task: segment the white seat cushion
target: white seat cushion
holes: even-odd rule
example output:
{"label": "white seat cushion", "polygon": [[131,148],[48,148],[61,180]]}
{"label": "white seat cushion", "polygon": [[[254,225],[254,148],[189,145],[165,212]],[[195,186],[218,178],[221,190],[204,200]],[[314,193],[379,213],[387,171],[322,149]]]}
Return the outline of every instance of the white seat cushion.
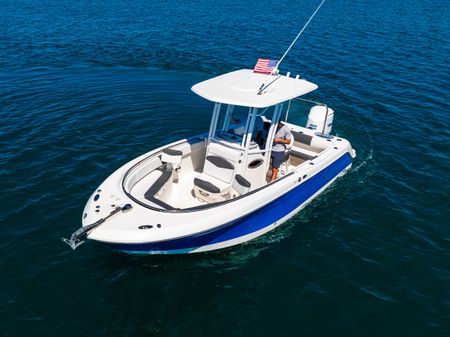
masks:
{"label": "white seat cushion", "polygon": [[247,194],[250,189],[251,185],[251,184],[249,181],[242,176],[238,174],[234,178],[232,186],[235,191],[241,195]]}
{"label": "white seat cushion", "polygon": [[215,156],[207,156],[205,160],[204,168],[203,173],[227,183],[231,184],[233,178],[234,166],[230,162],[225,159],[221,157]]}
{"label": "white seat cushion", "polygon": [[231,186],[231,185],[209,175],[202,173],[201,172],[194,180],[194,186],[209,193],[218,194],[223,194],[227,192]]}

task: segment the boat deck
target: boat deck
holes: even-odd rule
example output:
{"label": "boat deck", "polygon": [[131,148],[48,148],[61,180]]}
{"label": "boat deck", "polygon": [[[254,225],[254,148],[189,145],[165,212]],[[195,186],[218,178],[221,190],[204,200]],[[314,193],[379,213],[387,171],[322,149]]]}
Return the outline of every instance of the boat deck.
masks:
{"label": "boat deck", "polygon": [[[181,208],[179,209],[194,207],[207,204],[207,202],[199,199],[194,196],[194,178],[198,176],[201,172],[193,171],[185,172],[179,177],[177,182],[170,183],[170,191],[163,192],[155,197],[174,208]],[[153,171],[145,177],[140,180],[132,189],[131,193],[135,198],[144,203],[149,203],[145,195],[149,189],[158,179],[161,175],[161,172],[157,171]],[[280,178],[292,171],[299,165],[306,160],[292,155],[291,154],[288,166],[284,164],[280,169],[278,178]],[[267,179],[268,183],[271,173],[271,169],[269,169],[267,173]]]}
{"label": "boat deck", "polygon": [[[175,208],[186,208],[198,206],[204,204],[204,202],[194,197],[193,193],[194,185],[194,178],[200,173],[195,171],[186,172],[178,178],[178,182],[170,184],[171,188],[170,193],[163,193],[158,197],[156,198]],[[154,171],[139,181],[133,188],[131,192],[133,196],[143,203],[149,203],[145,196],[145,195],[149,188],[154,184],[161,174]]]}
{"label": "boat deck", "polygon": [[175,208],[186,208],[193,207],[205,204],[205,202],[195,197],[193,192],[194,188],[194,179],[200,172],[192,171],[188,172],[179,178],[178,183],[172,184],[172,192],[164,202],[165,202]]}

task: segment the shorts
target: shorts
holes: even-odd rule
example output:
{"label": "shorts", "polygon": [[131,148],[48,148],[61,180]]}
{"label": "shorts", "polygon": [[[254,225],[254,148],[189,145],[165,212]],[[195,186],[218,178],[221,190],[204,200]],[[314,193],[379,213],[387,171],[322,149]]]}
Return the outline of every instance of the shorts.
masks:
{"label": "shorts", "polygon": [[272,167],[276,169],[278,169],[280,166],[284,158],[285,153],[283,152],[285,151],[280,151],[282,152],[273,152],[271,153],[272,163]]}

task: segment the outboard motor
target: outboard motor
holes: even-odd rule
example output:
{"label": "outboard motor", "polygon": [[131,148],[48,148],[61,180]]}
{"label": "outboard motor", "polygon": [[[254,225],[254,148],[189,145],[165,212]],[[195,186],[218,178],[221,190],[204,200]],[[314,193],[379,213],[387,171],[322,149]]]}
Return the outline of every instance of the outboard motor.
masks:
{"label": "outboard motor", "polygon": [[334,111],[330,108],[322,105],[316,105],[310,109],[310,110],[306,127],[310,129],[315,130],[320,133],[328,134],[331,132],[334,115]]}

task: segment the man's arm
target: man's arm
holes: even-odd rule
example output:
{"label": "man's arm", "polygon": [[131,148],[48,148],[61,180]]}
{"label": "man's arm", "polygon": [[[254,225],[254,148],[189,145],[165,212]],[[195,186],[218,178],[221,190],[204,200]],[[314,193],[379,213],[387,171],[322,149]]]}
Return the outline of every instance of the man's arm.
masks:
{"label": "man's arm", "polygon": [[[292,135],[292,134],[289,129],[287,130],[283,130],[285,131],[283,137],[284,138],[275,138],[274,141],[276,143],[286,144],[290,144],[291,139]],[[285,138],[287,139],[284,139]]]}
{"label": "man's arm", "polygon": [[285,140],[286,139],[279,138],[275,138],[274,141],[275,143],[288,144],[290,143],[290,138]]}

